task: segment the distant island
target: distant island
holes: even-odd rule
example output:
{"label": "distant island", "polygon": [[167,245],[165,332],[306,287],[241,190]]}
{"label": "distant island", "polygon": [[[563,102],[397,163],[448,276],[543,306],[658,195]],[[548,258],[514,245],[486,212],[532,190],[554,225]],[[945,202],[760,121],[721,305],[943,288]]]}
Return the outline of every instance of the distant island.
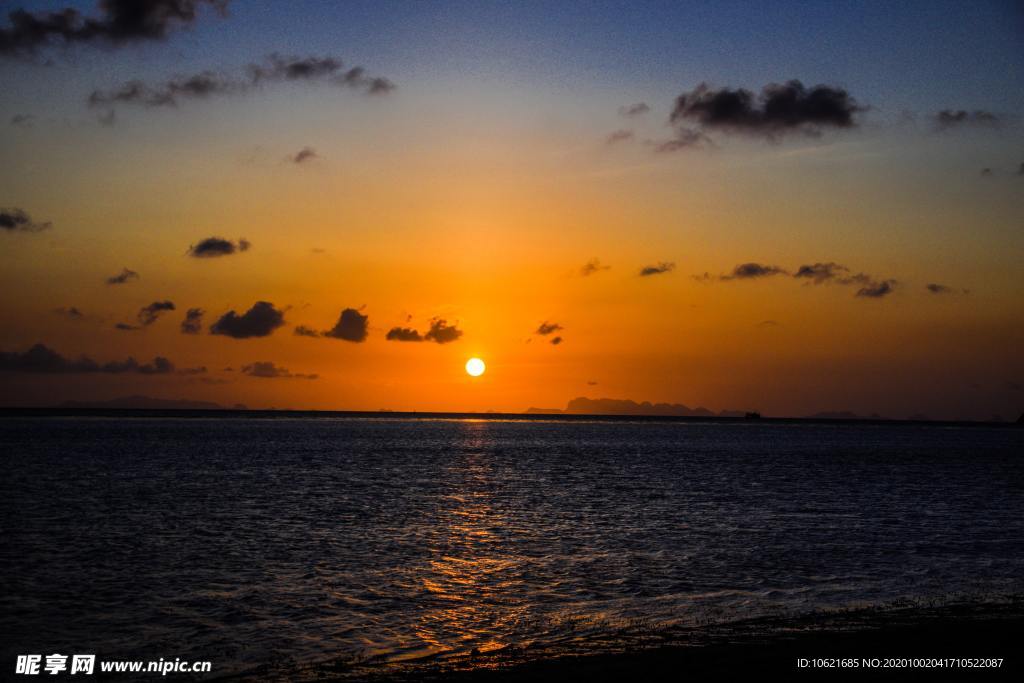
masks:
{"label": "distant island", "polygon": [[632,400],[603,398],[594,399],[583,397],[578,397],[569,401],[565,409],[532,407],[524,411],[529,414],[621,415],[654,416],[717,417],[734,417],[741,418],[747,416],[749,411],[733,410],[724,410],[715,412],[703,407],[691,408],[682,404],[656,403],[646,402],[638,403]]}

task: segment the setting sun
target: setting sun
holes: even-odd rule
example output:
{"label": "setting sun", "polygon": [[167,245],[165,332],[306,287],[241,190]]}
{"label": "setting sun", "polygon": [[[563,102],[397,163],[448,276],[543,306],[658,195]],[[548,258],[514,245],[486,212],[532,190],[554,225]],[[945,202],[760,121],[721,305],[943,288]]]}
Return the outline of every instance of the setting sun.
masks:
{"label": "setting sun", "polygon": [[468,360],[465,367],[467,373],[472,376],[477,377],[481,375],[485,372],[486,366],[482,360],[474,357]]}

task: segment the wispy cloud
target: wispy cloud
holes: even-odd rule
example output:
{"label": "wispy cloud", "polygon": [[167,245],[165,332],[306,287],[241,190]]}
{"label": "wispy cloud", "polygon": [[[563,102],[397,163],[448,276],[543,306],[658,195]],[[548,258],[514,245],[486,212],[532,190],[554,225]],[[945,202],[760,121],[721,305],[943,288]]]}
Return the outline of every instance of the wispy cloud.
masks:
{"label": "wispy cloud", "polygon": [[111,285],[115,285],[124,284],[132,280],[139,279],[139,274],[135,271],[125,268],[124,268],[119,274],[106,278],[106,284]]}
{"label": "wispy cloud", "polygon": [[668,273],[674,270],[676,266],[674,262],[660,262],[656,264],[645,266],[639,272],[640,277],[646,277]]}
{"label": "wispy cloud", "polygon": [[176,107],[184,100],[200,100],[218,96],[247,94],[268,84],[287,82],[322,83],[337,87],[358,90],[371,95],[387,94],[396,86],[386,78],[368,76],[362,67],[344,68],[341,60],[331,57],[302,57],[271,54],[263,62],[250,64],[240,73],[230,74],[209,70],[187,75],[178,75],[157,84],[152,84],[137,80],[129,81],[116,88],[106,90],[96,89],[88,96],[88,104],[92,107],[107,108],[119,105],[140,105],[146,107]]}
{"label": "wispy cloud", "polygon": [[318,378],[317,374],[292,373],[286,368],[277,365],[272,361],[258,361],[251,364],[243,365],[241,369],[242,373],[252,377],[268,379],[288,378],[292,378],[314,380]]}

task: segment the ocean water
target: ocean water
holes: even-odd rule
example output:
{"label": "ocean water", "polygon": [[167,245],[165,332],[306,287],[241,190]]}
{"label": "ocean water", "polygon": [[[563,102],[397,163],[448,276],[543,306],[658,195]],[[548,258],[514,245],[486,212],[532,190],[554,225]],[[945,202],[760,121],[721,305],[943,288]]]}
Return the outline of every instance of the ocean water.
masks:
{"label": "ocean water", "polygon": [[578,639],[639,618],[651,627],[737,619],[780,611],[796,613],[961,592],[973,595],[1021,592],[1024,582],[1024,429],[944,426],[745,423],[309,418],[6,418],[0,419],[0,531],[0,627],[5,671],[19,653],[96,653],[103,658],[212,660],[215,674],[244,670],[285,657],[308,663],[359,653],[398,659]]}

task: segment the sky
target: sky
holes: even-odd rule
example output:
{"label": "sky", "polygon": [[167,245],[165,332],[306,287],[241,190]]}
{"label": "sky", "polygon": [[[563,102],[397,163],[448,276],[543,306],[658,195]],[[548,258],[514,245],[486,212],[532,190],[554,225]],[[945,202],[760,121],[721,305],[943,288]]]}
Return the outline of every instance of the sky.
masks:
{"label": "sky", "polygon": [[[141,395],[262,408],[519,412],[531,407],[560,408],[577,396],[671,403],[790,416],[842,410],[900,418],[1017,419],[1024,400],[1024,6],[1014,2],[667,2],[288,2],[176,0],[14,1],[0,3],[0,314],[0,406],[40,406]],[[487,372],[471,378],[463,368],[471,356],[485,360]]]}

